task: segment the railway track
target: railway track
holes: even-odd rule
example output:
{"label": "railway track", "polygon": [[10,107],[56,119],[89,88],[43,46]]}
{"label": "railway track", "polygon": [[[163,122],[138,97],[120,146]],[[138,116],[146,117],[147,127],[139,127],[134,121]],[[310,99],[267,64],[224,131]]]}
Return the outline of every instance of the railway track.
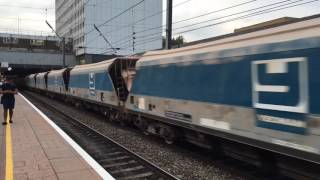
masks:
{"label": "railway track", "polygon": [[177,180],[178,178],[163,170],[157,166],[142,157],[131,151],[109,138],[86,125],[79,121],[75,118],[69,115],[62,112],[57,108],[29,93],[24,92],[23,94],[29,98],[41,109],[45,108],[55,114],[54,115],[53,121],[73,139],[104,168],[108,172],[116,179],[127,180],[136,180],[140,179],[157,180]]}
{"label": "railway track", "polygon": [[[253,165],[249,163],[246,163],[246,159],[239,160],[239,155],[240,157],[244,151],[240,151],[240,153],[236,155],[238,158],[233,155],[221,156],[217,155],[217,157],[211,157],[213,164],[220,164],[224,167],[229,167],[229,170],[233,171],[232,169],[233,167],[239,176],[243,177],[239,179],[266,179],[286,180],[299,179],[319,179],[318,177],[308,172],[317,172],[314,168],[314,166],[310,166],[302,163],[299,161],[295,161],[291,158],[287,159],[282,162],[291,162],[283,164],[280,169],[276,169],[275,164],[266,164],[270,166]],[[105,144],[103,140],[104,139],[100,140],[96,137],[92,137],[98,140],[92,146],[91,143],[86,143],[92,140],[79,137],[81,138],[74,137],[70,135],[76,141],[81,145],[81,141],[84,145],[83,149],[84,149],[104,167],[104,165],[106,169],[111,175],[113,170],[116,174],[114,177],[116,177],[117,173],[121,173],[121,171],[131,171],[131,170],[139,172],[139,170],[143,168],[141,166],[136,168],[128,165],[135,164],[135,161],[123,162],[124,161],[115,162],[115,165],[118,165],[123,169],[117,170],[117,167],[112,165],[106,158],[115,158],[118,160],[122,160],[126,160],[127,157],[123,157],[122,155],[126,156],[126,154],[120,154],[117,149],[113,149]],[[77,121],[73,116],[77,116],[79,119],[80,120],[82,116],[80,114],[78,117],[74,111],[72,115],[65,115],[66,114],[61,112],[64,111],[64,107],[60,108],[60,111],[58,108],[48,104],[45,102],[49,99],[42,96],[34,93],[24,93],[32,100],[36,101],[40,101],[38,107],[43,108],[42,105],[51,106],[45,109],[52,109],[48,111],[58,111],[58,114],[62,113],[63,115],[70,119],[74,119]],[[197,155],[208,157],[213,152],[203,152],[197,148],[195,149],[188,147],[184,147],[182,144],[182,149],[187,149],[192,152],[196,152]],[[179,179],[167,173],[173,177],[168,178],[160,176],[156,177],[138,178],[136,179]],[[95,125],[82,121],[83,122],[78,122],[86,127],[90,126],[98,131],[103,132],[97,129],[100,129]],[[224,150],[225,154],[232,153],[236,151],[232,151]],[[110,152],[107,151],[111,149],[109,157],[105,152],[109,153]],[[299,169],[295,168],[297,166],[301,166]],[[87,136],[92,136],[89,132]],[[182,174],[178,174],[179,177],[184,177],[180,175]],[[293,169],[290,165],[294,165]],[[301,167],[302,167],[303,171],[301,173]],[[98,132],[97,133],[101,135],[105,136]],[[56,104],[55,104],[55,106],[60,106]],[[104,147],[107,150],[103,150]],[[121,177],[116,179],[122,179]],[[131,179],[129,178],[123,178],[126,179]],[[59,123],[55,122],[59,125],[60,127]],[[67,130],[65,131],[69,134]],[[239,147],[237,145],[237,150]],[[138,154],[137,156],[141,158]],[[261,163],[257,161],[256,163]],[[120,155],[118,159],[118,155]]]}

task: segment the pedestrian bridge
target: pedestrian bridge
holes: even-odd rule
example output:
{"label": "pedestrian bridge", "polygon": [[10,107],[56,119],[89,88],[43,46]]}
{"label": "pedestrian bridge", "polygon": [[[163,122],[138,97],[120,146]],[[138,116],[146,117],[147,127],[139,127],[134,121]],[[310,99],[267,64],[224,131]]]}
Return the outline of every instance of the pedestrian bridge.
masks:
{"label": "pedestrian bridge", "polygon": [[[38,36],[22,35],[6,34],[0,33],[0,55],[1,69],[2,73],[15,74],[23,75],[32,73],[54,69],[58,69],[62,67],[63,63],[63,58],[61,44],[59,38],[52,36]],[[66,66],[72,66],[76,65],[76,59],[72,52],[72,40],[66,44],[65,52],[66,54]],[[8,71],[8,65],[12,71]]]}

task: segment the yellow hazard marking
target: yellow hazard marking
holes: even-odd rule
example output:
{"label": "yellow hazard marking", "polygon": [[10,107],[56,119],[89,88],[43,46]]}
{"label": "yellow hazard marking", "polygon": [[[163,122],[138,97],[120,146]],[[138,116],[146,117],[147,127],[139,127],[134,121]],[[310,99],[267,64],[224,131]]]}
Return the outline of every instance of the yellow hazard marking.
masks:
{"label": "yellow hazard marking", "polygon": [[12,144],[11,131],[11,127],[9,121],[9,110],[7,113],[7,117],[6,122],[7,120],[6,133],[6,167],[5,180],[13,180],[13,165],[12,148]]}

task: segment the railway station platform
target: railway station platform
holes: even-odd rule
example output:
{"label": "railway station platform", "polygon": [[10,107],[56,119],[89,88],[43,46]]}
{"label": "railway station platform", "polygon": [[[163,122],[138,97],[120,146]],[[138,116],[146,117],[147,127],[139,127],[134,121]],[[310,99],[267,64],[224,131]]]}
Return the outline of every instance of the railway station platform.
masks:
{"label": "railway station platform", "polygon": [[[84,180],[113,179],[107,172],[103,172],[100,166],[69,137],[48,118],[43,114],[20,94],[16,96],[16,105],[13,117],[13,124],[9,124],[5,126],[1,125],[0,130],[0,180],[53,180],[57,179],[64,180]],[[1,120],[3,118],[1,109]]]}

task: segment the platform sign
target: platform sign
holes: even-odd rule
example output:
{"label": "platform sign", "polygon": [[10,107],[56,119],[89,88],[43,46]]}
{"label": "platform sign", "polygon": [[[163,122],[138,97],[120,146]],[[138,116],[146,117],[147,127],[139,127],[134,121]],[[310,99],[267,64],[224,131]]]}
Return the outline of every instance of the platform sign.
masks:
{"label": "platform sign", "polygon": [[266,128],[300,134],[305,134],[307,129],[306,114],[309,110],[308,87],[308,66],[307,59],[303,57],[298,57],[296,58],[277,59],[267,60],[253,61],[251,65],[252,73],[252,90],[253,106],[256,110],[256,122],[258,127]]}
{"label": "platform sign", "polygon": [[89,88],[90,94],[91,96],[95,96],[96,95],[95,88],[95,74],[93,73],[89,73]]}

